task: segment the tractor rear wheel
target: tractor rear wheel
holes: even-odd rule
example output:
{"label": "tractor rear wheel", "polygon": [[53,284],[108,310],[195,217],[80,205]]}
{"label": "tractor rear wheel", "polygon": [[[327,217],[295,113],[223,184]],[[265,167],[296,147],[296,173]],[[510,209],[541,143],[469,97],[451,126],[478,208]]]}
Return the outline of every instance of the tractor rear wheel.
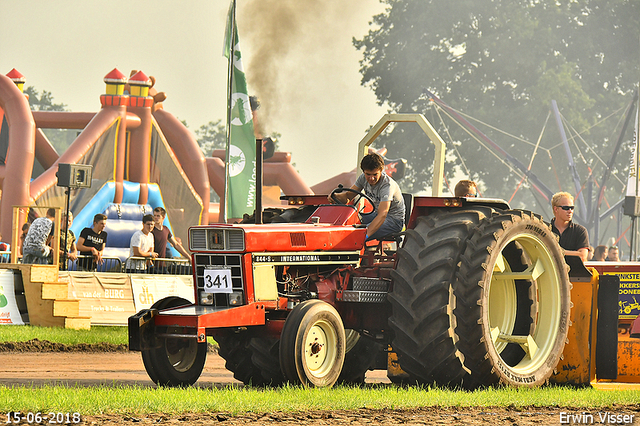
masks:
{"label": "tractor rear wheel", "polygon": [[345,332],[346,339],[345,358],[341,373],[338,379],[338,383],[345,384],[364,384],[366,373],[372,365],[378,355],[382,350],[381,345],[374,340],[363,336],[358,331],[348,328]]}
{"label": "tractor rear wheel", "polygon": [[341,317],[333,306],[323,301],[315,299],[305,301],[296,306],[286,319],[281,336],[279,352],[280,364],[286,379],[295,384],[301,384],[308,387],[332,387],[338,379],[343,366],[345,354],[345,332]]}
{"label": "tractor rear wheel", "polygon": [[[207,343],[198,343],[195,338],[168,337],[158,339],[161,346],[142,352],[143,362],[150,377],[158,386],[182,387],[194,384],[200,376],[206,360]],[[159,310],[191,304],[188,300],[178,297],[168,297],[157,302],[151,307]],[[168,327],[167,334],[181,334],[181,327]]]}
{"label": "tractor rear wheel", "polygon": [[457,302],[455,313],[457,320],[458,347],[465,357],[465,365],[472,371],[461,384],[467,388],[498,384],[533,387],[544,383],[552,373],[561,355],[566,340],[569,323],[570,297],[570,284],[562,250],[550,228],[537,216],[529,212],[515,210],[502,212],[482,222],[467,245],[454,289]]}
{"label": "tractor rear wheel", "polygon": [[279,339],[264,337],[266,338],[254,338],[251,339],[249,346],[252,352],[251,361],[260,372],[262,381],[260,384],[257,377],[254,378],[254,384],[268,386],[280,386],[284,381],[284,376],[280,367],[279,358]]}
{"label": "tractor rear wheel", "polygon": [[393,310],[388,323],[395,334],[391,344],[397,354],[400,368],[409,375],[408,382],[433,383],[441,385],[457,385],[467,373],[464,367],[464,358],[457,348],[456,319],[453,313],[456,303],[453,286],[460,259],[473,230],[481,220],[494,214],[494,209],[479,206],[476,210],[446,210],[436,211],[431,215],[418,218],[416,227],[407,231],[404,244],[398,251],[397,268],[392,272],[393,290],[388,296]]}
{"label": "tractor rear wheel", "polygon": [[276,339],[252,337],[245,333],[227,332],[214,337],[219,346],[219,354],[225,361],[225,368],[234,373],[234,378],[242,382],[246,385],[261,386],[277,386],[283,383],[284,378],[279,366],[278,349],[279,341]]}

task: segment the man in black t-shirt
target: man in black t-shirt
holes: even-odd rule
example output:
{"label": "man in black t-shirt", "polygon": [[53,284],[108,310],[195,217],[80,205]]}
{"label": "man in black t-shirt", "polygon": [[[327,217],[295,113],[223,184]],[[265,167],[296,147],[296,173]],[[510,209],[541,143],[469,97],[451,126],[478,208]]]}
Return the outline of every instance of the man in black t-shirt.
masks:
{"label": "man in black t-shirt", "polygon": [[104,230],[107,218],[105,214],[95,214],[92,228],[84,228],[81,232],[76,245],[81,256],[93,256],[90,258],[81,258],[78,262],[78,268],[85,270],[95,270],[97,264],[103,264],[102,254],[107,242],[107,234]]}
{"label": "man in black t-shirt", "polygon": [[575,206],[573,197],[568,192],[559,192],[554,195],[552,199],[552,206],[554,217],[551,222],[553,232],[560,237],[559,242],[560,246],[565,250],[565,255],[571,255],[580,257],[583,262],[587,261],[589,248],[589,241],[587,229],[581,225],[572,222],[573,215]]}

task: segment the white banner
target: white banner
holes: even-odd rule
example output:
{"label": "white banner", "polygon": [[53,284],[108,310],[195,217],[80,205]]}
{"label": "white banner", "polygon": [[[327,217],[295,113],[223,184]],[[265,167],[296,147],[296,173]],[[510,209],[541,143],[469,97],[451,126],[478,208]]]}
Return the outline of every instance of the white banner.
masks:
{"label": "white banner", "polygon": [[131,274],[131,283],[135,308],[138,312],[143,309],[148,309],[157,301],[169,296],[178,296],[188,300],[193,303],[195,299],[193,285],[193,279],[191,275],[137,275]]}
{"label": "white banner", "polygon": [[0,325],[24,325],[15,299],[14,276],[14,271],[12,270],[2,269],[4,270],[0,270]]}

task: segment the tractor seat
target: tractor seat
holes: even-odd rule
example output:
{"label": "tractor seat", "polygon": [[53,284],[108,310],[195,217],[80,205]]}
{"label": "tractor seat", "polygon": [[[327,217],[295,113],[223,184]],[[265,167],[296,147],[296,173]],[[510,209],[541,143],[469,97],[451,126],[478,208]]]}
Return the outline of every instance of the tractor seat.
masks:
{"label": "tractor seat", "polygon": [[[408,225],[411,214],[413,207],[413,195],[408,193],[401,193],[404,201],[405,207],[404,227],[402,231],[386,235],[376,244],[371,244],[371,246],[377,246],[383,242],[396,242],[398,247],[400,247],[400,245],[403,241],[407,225]],[[377,241],[372,239],[369,243],[372,241]]]}

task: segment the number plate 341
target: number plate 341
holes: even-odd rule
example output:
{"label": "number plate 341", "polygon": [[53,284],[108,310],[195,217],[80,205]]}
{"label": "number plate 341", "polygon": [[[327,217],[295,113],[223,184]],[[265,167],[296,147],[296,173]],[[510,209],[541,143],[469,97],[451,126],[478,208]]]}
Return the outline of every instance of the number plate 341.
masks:
{"label": "number plate 341", "polygon": [[204,291],[208,293],[232,293],[231,269],[204,269]]}

